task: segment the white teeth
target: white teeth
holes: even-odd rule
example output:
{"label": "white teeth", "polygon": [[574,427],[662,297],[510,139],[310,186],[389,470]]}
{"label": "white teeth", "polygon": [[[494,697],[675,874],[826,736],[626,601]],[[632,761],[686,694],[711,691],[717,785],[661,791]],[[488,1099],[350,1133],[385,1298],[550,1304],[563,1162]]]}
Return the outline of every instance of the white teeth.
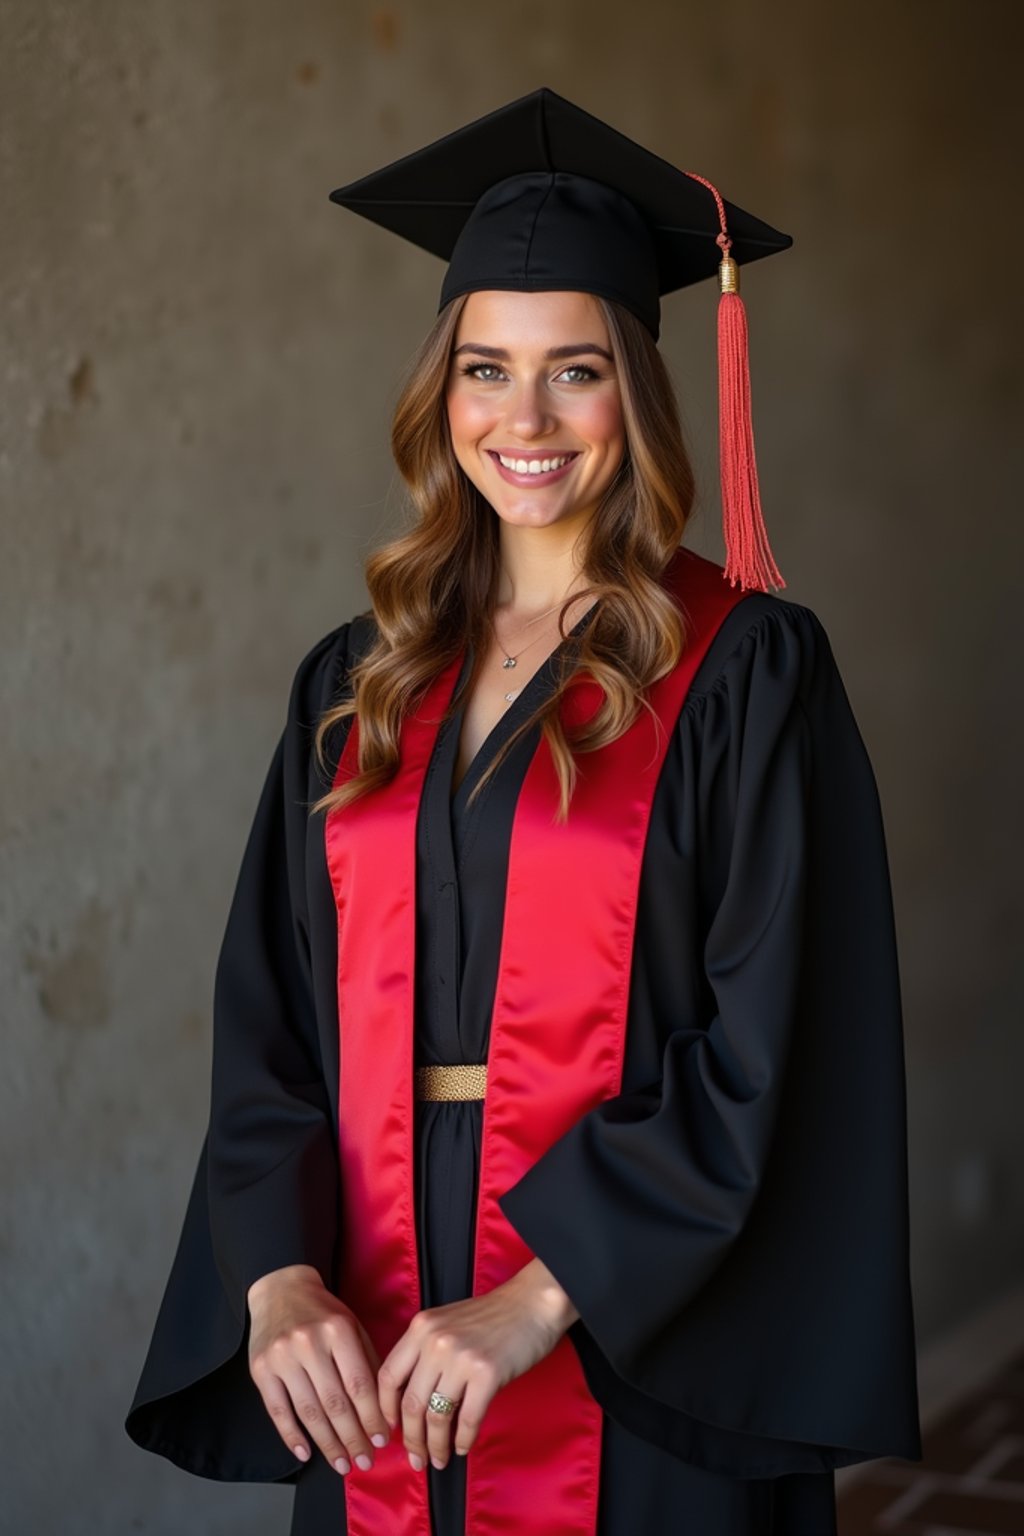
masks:
{"label": "white teeth", "polygon": [[533,474],[544,473],[556,468],[562,467],[573,455],[564,456],[560,458],[537,460],[511,459],[499,454],[499,459],[503,466],[519,474]]}

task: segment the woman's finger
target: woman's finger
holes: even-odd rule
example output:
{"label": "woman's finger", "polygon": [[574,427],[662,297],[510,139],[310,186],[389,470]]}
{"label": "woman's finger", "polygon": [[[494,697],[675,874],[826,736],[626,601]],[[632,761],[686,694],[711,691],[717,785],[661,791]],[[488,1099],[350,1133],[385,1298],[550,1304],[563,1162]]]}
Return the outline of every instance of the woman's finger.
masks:
{"label": "woman's finger", "polygon": [[400,1398],[409,1377],[419,1357],[421,1330],[415,1317],[405,1333],[388,1354],[378,1368],[377,1381],[379,1401],[382,1412],[392,1429],[398,1428],[401,1416]]}
{"label": "woman's finger", "polygon": [[312,1453],[307,1438],[300,1426],[294,1412],[291,1399],[280,1376],[268,1366],[265,1357],[253,1363],[251,1374],[273,1424],[283,1441],[300,1460],[307,1461]]}
{"label": "woman's finger", "polygon": [[421,1357],[411,1375],[401,1398],[401,1416],[403,1441],[412,1466],[419,1471],[425,1466],[428,1455],[427,1436],[427,1405],[430,1394],[435,1388],[440,1377],[440,1368]]}
{"label": "woman's finger", "polygon": [[451,1452],[451,1431],[454,1415],[460,1412],[460,1401],[465,1390],[464,1385],[456,1385],[453,1377],[446,1378],[443,1373],[433,1390],[451,1399],[456,1406],[450,1415],[431,1407],[428,1400],[425,1419],[427,1451],[433,1464],[440,1469],[447,1465]]}
{"label": "woman's finger", "polygon": [[475,1367],[466,1384],[461,1402],[455,1414],[454,1447],[456,1454],[465,1455],[476,1441],[486,1411],[497,1390],[493,1370],[481,1364]]}
{"label": "woman's finger", "polygon": [[[341,1369],[333,1356],[308,1361],[305,1368],[318,1400],[344,1449],[339,1454],[339,1459],[351,1460],[366,1471],[373,1465],[373,1449],[359,1409],[345,1383]],[[336,1466],[343,1474],[349,1467]],[[364,1364],[363,1379],[367,1378]]]}
{"label": "woman's finger", "polygon": [[[340,1436],[319,1397],[316,1386],[305,1368],[292,1359],[282,1368],[281,1377],[291,1399],[296,1416],[330,1464],[343,1474],[350,1469],[350,1451],[345,1440]],[[351,1455],[365,1457],[367,1467],[373,1464],[369,1445],[357,1421],[353,1436],[353,1444],[359,1447]]]}
{"label": "woman's finger", "polygon": [[363,1350],[351,1341],[343,1341],[334,1347],[334,1357],[341,1381],[353,1405],[364,1434],[377,1446],[382,1448],[390,1440],[391,1428],[381,1409],[376,1372],[372,1370]]}

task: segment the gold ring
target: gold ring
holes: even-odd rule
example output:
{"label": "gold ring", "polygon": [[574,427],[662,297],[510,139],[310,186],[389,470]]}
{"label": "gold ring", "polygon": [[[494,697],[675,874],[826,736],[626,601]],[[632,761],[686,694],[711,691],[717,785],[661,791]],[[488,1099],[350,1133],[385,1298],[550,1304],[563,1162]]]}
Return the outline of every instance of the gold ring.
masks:
{"label": "gold ring", "polygon": [[433,1390],[428,1402],[428,1408],[436,1412],[447,1416],[452,1414],[458,1403],[444,1394]]}

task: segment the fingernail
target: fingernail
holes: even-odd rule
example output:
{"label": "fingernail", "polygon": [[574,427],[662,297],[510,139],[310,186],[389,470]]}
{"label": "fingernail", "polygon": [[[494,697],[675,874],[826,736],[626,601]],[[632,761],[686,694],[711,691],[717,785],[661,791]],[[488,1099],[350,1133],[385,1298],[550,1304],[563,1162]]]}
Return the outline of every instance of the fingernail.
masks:
{"label": "fingernail", "polygon": [[342,1474],[347,1474],[350,1470],[350,1464],[345,1458],[340,1457],[335,1460],[334,1465],[337,1471]]}
{"label": "fingernail", "polygon": [[364,1453],[360,1453],[355,1458],[357,1466],[364,1470],[369,1470],[372,1466],[372,1462],[369,1456]]}
{"label": "fingernail", "polygon": [[432,1455],[431,1460],[432,1464],[436,1469],[441,1470],[445,1467],[445,1463]]}
{"label": "fingernail", "polygon": [[419,1471],[423,1469],[423,1461],[417,1454],[410,1452],[409,1455],[409,1460],[411,1465],[414,1470]]}
{"label": "fingernail", "polygon": [[303,1445],[296,1444],[293,1447],[294,1454],[302,1460],[307,1460],[310,1454],[308,1448]]}
{"label": "fingernail", "polygon": [[386,1436],[379,1432],[371,1436],[372,1443],[379,1448],[384,1447],[388,1442]]}

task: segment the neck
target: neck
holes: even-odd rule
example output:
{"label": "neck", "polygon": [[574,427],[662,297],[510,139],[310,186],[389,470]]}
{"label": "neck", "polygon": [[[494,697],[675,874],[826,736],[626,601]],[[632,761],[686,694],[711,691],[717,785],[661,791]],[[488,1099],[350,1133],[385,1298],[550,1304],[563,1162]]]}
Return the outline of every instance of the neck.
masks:
{"label": "neck", "polygon": [[502,524],[500,553],[501,571],[496,602],[498,607],[510,615],[526,620],[558,608],[572,592],[587,585],[577,558],[577,535],[574,529],[558,525],[537,529],[514,527]]}

